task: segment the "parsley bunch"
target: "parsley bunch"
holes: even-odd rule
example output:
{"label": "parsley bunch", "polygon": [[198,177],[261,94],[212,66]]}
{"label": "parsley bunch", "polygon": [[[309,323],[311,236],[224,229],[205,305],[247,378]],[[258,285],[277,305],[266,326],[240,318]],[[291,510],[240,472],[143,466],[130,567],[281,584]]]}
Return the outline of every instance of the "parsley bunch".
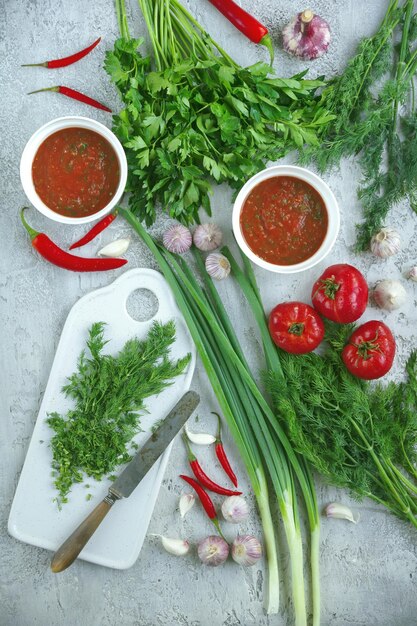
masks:
{"label": "parsley bunch", "polygon": [[[386,14],[376,34],[360,43],[356,55],[350,60],[344,73],[330,80],[323,94],[323,103],[334,116],[324,130],[320,144],[309,149],[301,155],[301,162],[306,163],[314,159],[321,172],[338,164],[342,157],[357,156],[362,169],[363,179],[359,194],[363,206],[364,220],[358,227],[357,250],[367,250],[371,238],[383,225],[390,208],[406,196],[413,210],[417,210],[417,168],[416,131],[417,113],[415,107],[413,80],[417,67],[417,51],[413,45],[417,37],[417,15],[413,13],[413,0],[406,0],[401,7],[398,0],[390,0]],[[400,45],[394,45],[398,29],[401,33]]]}
{"label": "parsley bunch", "polygon": [[125,107],[114,119],[113,129],[125,148],[129,169],[130,209],[149,225],[154,222],[158,203],[173,217],[186,224],[198,221],[198,211],[201,206],[210,214],[210,180],[219,183],[226,182],[237,189],[251,176],[265,167],[267,161],[278,159],[294,148],[317,143],[318,130],[329,122],[330,116],[320,103],[315,91],[325,84],[320,80],[306,80],[303,73],[288,79],[270,76],[270,66],[261,62],[247,68],[240,67],[202,28],[177,0],[139,0],[153,48],[153,60],[148,56],[142,56],[138,50],[144,40],[130,39],[123,0],[116,1],[122,38],[115,42],[114,50],[106,54],[105,68],[118,89]]}
{"label": "parsley bunch", "polygon": [[131,459],[129,448],[134,450],[137,446],[130,441],[140,430],[140,413],[145,411],[144,399],[159,393],[171,383],[173,379],[184,371],[190,360],[190,354],[174,362],[169,359],[170,347],[175,340],[175,323],[171,321],[166,324],[154,322],[146,338],[142,341],[135,338],[128,341],[116,357],[102,352],[107,342],[104,338],[104,322],[94,323],[89,331],[87,345],[90,357],[84,351],[80,354],[77,371],[71,375],[63,389],[65,396],[74,400],[74,408],[70,409],[65,416],[55,412],[48,415],[47,422],[54,432],[51,443],[54,484],[58,492],[57,502],[59,506],[68,501],[68,494],[73,484],[82,482],[85,476],[100,479]]}
{"label": "parsley bunch", "polygon": [[417,352],[411,353],[406,367],[408,378],[405,382],[372,385],[351,375],[345,368],[341,358],[341,352],[353,329],[353,325],[340,325],[329,323],[326,329],[329,350],[323,355],[312,353],[300,356],[280,352],[280,361],[284,375],[273,371],[269,375],[269,388],[279,416],[296,450],[301,454],[331,483],[350,490],[357,498],[369,497],[385,506],[398,516],[417,526]]}

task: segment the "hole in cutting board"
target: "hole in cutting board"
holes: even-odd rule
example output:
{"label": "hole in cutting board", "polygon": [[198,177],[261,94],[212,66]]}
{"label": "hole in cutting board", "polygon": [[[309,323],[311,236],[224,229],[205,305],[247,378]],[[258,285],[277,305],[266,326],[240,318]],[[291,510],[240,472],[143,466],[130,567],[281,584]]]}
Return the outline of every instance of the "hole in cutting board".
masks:
{"label": "hole in cutting board", "polygon": [[126,304],[128,314],[135,320],[141,322],[146,322],[155,316],[159,309],[159,303],[158,299],[152,291],[144,288],[140,288],[132,292],[128,298]]}

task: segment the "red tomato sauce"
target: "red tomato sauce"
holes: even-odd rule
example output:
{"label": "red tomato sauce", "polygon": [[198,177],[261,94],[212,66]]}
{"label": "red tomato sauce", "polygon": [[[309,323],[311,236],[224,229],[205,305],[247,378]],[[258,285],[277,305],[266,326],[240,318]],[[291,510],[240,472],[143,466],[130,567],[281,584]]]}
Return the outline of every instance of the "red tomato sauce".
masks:
{"label": "red tomato sauce", "polygon": [[248,246],[257,256],[270,263],[278,265],[291,265],[299,263],[311,257],[320,247],[326,235],[328,224],[328,214],[322,197],[311,185],[300,179],[290,176],[277,176],[265,180],[257,185],[248,195],[243,205],[240,217],[241,232]]}
{"label": "red tomato sauce", "polygon": [[58,214],[70,217],[82,217],[91,215],[103,209],[110,201],[116,192],[120,179],[120,167],[116,153],[108,141],[98,133],[91,130],[77,127],[70,127],[56,132],[46,138],[37,151],[32,166],[32,178],[36,192],[45,205]]}

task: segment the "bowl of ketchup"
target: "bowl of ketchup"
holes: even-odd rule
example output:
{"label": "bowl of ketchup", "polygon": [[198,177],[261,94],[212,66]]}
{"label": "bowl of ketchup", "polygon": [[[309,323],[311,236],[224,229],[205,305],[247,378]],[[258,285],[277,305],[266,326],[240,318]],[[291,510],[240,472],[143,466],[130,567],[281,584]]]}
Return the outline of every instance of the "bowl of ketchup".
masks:
{"label": "bowl of ketchup", "polygon": [[79,116],[56,118],[41,127],[31,136],[23,151],[20,164],[20,176],[25,193],[32,205],[49,218],[62,223],[85,223],[101,218],[112,211],[123,195],[127,178],[127,163],[123,148],[116,136],[104,125],[92,119]]}
{"label": "bowl of ketchup", "polygon": [[281,165],[268,168],[259,172],[246,182],[238,194],[233,207],[233,231],[238,244],[244,253],[257,265],[273,272],[289,274],[309,269],[324,259],[335,243],[340,227],[340,217],[338,205],[333,193],[324,181],[314,173],[304,168],[290,165]]}

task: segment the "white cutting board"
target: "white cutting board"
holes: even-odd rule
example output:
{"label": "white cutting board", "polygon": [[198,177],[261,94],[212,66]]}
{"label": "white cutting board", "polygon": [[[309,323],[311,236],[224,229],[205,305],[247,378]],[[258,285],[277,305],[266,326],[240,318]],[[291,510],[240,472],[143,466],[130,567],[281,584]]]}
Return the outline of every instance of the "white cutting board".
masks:
{"label": "white cutting board", "polygon": [[[195,367],[195,347],[169,286],[159,272],[140,268],[127,271],[110,285],[82,297],[71,309],[63,329],[16,492],[9,517],[8,530],[13,537],[24,542],[55,551],[106,494],[110,483],[107,479],[97,482],[88,477],[89,490],[82,484],[75,485],[69,495],[69,501],[59,510],[53,500],[56,493],[51,474],[51,451],[48,444],[54,432],[45,422],[48,413],[55,411],[64,414],[73,402],[65,398],[61,391],[67,377],[76,370],[78,356],[85,347],[89,328],[93,322],[106,321],[105,337],[111,340],[104,350],[115,355],[131,337],[145,338],[154,318],[164,323],[171,319],[176,321],[176,340],[171,349],[171,358],[176,359],[191,352],[192,358],[187,370],[159,395],[145,400],[149,414],[142,417],[141,426],[146,430],[134,438],[141,447],[151,433],[151,425],[164,417],[189,388]],[[129,498],[117,501],[78,558],[109,567],[123,569],[131,567],[139,555],[158,494],[170,452],[171,445],[149,472]],[[150,290],[158,298],[159,308],[153,319],[144,322],[135,321],[127,311],[126,304],[130,293],[142,288]],[[85,500],[88,493],[94,495],[90,501]]]}

